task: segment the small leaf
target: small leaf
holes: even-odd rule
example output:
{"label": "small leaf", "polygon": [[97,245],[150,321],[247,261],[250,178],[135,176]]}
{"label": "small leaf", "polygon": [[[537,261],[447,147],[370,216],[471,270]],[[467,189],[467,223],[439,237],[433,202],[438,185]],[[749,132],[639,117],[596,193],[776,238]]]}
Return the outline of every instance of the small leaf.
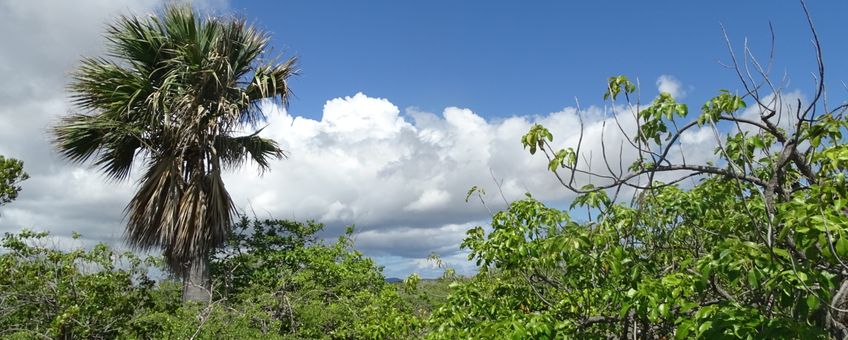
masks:
{"label": "small leaf", "polygon": [[820,306],[820,302],[819,298],[812,294],[811,294],[807,296],[806,302],[810,312],[812,312],[816,310]]}
{"label": "small leaf", "polygon": [[663,317],[667,317],[669,313],[669,309],[667,304],[663,303],[658,306],[658,310],[661,316]]}
{"label": "small leaf", "polygon": [[678,339],[687,339],[690,331],[690,326],[688,322],[684,322],[679,325],[676,330],[675,338]]}
{"label": "small leaf", "polygon": [[753,270],[749,270],[747,276],[748,282],[751,287],[758,287],[758,279],[757,275],[756,270],[752,269]]}
{"label": "small leaf", "polygon": [[844,237],[840,237],[836,242],[836,248],[837,254],[841,257],[843,257],[848,256],[848,241]]}

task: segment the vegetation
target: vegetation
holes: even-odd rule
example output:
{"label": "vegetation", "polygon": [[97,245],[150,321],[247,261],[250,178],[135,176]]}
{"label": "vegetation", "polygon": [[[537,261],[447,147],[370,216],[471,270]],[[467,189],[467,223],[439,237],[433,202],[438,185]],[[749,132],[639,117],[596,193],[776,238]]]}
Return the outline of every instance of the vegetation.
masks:
{"label": "vegetation", "polygon": [[[643,109],[633,96],[639,89],[624,76],[610,78],[606,95],[619,118],[634,114],[636,131],[629,131],[617,117],[615,130],[623,134],[623,147],[631,147],[638,157],[627,168],[606,155],[620,153],[603,142],[601,170],[593,168],[580,141],[575,148],[556,149],[553,135],[544,126],[536,125],[521,140],[532,154],[541,153],[549,160],[549,169],[565,188],[579,194],[568,212],[551,208],[529,197],[494,215],[490,234],[479,227],[469,231],[463,244],[481,269],[473,279],[454,288],[449,299],[430,319],[437,337],[584,338],[804,338],[847,337],[848,275],[848,233],[846,171],[848,167],[848,151],[843,134],[848,126],[845,104],[831,109],[824,100],[824,67],[817,47],[819,68],[812,100],[789,103],[754,57],[751,65],[735,65],[745,92],[738,94],[722,90],[695,113],[665,92]],[[700,164],[694,155],[676,155],[683,133],[703,128],[720,139],[713,157]],[[590,220],[580,223],[569,216],[578,209],[584,209]],[[763,78],[755,84],[742,69],[755,71]],[[633,199],[621,203],[627,192]]]}
{"label": "vegetation", "polygon": [[12,158],[6,158],[0,154],[0,206],[4,205],[16,199],[21,189],[20,182],[22,182],[30,177],[23,171],[23,162]]}
{"label": "vegetation", "polygon": [[157,258],[140,258],[131,252],[119,253],[102,243],[88,251],[82,248],[63,251],[51,247],[48,234],[25,231],[15,235],[7,234],[2,240],[3,253],[0,257],[0,338],[26,339],[37,338],[80,339],[143,338],[147,339],[188,338],[216,339],[293,338],[304,339],[327,338],[344,339],[377,338],[407,339],[422,336],[425,322],[413,312],[411,303],[401,299],[396,286],[386,283],[380,269],[372,261],[351,248],[351,229],[334,243],[324,244],[315,235],[324,225],[273,220],[253,221],[242,219],[228,236],[227,246],[219,249],[211,259],[212,297],[203,303],[181,303],[180,284],[168,278],[155,282],[148,270],[164,263]]}
{"label": "vegetation", "polygon": [[[533,157],[546,157],[551,175],[577,196],[567,211],[550,207],[528,195],[492,216],[491,229],[472,228],[461,245],[480,269],[476,276],[460,277],[447,267],[439,280],[423,280],[415,274],[398,284],[387,283],[380,267],[355,249],[352,226],[333,243],[319,239],[320,223],[278,220],[232,219],[232,204],[220,179],[222,167],[238,166],[250,158],[262,168],[282,153],[274,142],[252,135],[234,137],[237,129],[263,119],[255,104],[261,98],[277,98],[284,103],[289,92],[286,79],[295,73],[293,59],[279,65],[256,64],[268,39],[240,20],[197,20],[188,8],[170,7],[157,19],[121,18],[108,34],[113,59],[85,59],[71,87],[80,108],[90,112],[69,116],[55,129],[56,143],[64,157],[80,162],[97,155],[96,163],[110,178],[125,179],[136,157],[142,154],[149,166],[129,207],[128,240],[137,249],[163,249],[164,259],[120,253],[103,244],[90,248],[51,245],[47,234],[25,231],[3,237],[0,252],[0,338],[141,338],[452,339],[473,338],[551,339],[556,338],[848,338],[848,147],[845,143],[848,104],[828,107],[819,39],[810,22],[818,65],[811,99],[789,101],[765,68],[746,52],[741,65],[730,51],[743,90],[739,93],[722,90],[696,110],[663,92],[645,107],[639,103],[638,86],[622,75],[610,78],[604,96],[614,114],[610,129],[618,145],[608,145],[609,136],[602,136],[600,146],[584,146],[582,130],[576,145],[563,145],[545,126],[534,125],[520,141]],[[19,161],[0,159],[0,205],[15,199],[25,175]],[[704,130],[717,139],[713,155],[707,158],[683,154],[684,135]],[[636,155],[626,165],[618,154]],[[164,275],[151,275],[151,269],[165,269]],[[600,152],[600,162],[586,154]],[[485,195],[474,187],[468,195]]]}
{"label": "vegetation", "polygon": [[241,20],[216,18],[198,19],[190,7],[170,6],[158,18],[122,17],[107,30],[109,58],[86,58],[74,75],[70,89],[77,107],[87,112],[68,116],[54,129],[55,144],[63,156],[72,161],[83,162],[97,154],[96,164],[110,179],[126,179],[137,157],[144,157],[146,168],[138,189],[127,208],[126,239],[137,250],[162,249],[169,270],[185,278],[184,299],[201,300],[209,294],[207,260],[210,251],[225,241],[235,208],[221,178],[222,171],[251,160],[262,169],[267,169],[269,160],[283,155],[275,141],[252,135],[236,136],[243,125],[254,126],[265,118],[257,106],[260,100],[275,98],[285,104],[290,91],[286,80],[296,73],[294,58],[279,65],[261,62],[268,40],[267,35]]}

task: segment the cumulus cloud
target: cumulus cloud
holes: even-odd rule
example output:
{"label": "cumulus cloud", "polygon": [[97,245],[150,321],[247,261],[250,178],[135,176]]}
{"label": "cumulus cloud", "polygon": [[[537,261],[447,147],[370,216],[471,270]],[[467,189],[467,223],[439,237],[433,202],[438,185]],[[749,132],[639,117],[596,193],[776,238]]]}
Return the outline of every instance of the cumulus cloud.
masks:
{"label": "cumulus cloud", "polygon": [[[492,210],[505,208],[505,202],[521,198],[525,192],[532,192],[535,197],[552,202],[567,200],[570,196],[546,170],[544,157],[528,155],[518,140],[535,123],[546,124],[558,138],[555,145],[576,145],[581,114],[586,125],[586,153],[599,153],[597,139],[603,129],[612,135],[612,125],[604,125],[605,116],[602,109],[592,108],[580,113],[572,108],[546,115],[487,120],[467,109],[449,107],[438,115],[409,108],[404,114],[387,99],[375,98],[360,94],[328,100],[320,120],[290,115],[285,109],[270,103],[262,107],[270,119],[260,134],[278,141],[288,152],[288,158],[273,162],[271,171],[260,175],[251,165],[224,178],[237,204],[243,211],[264,217],[315,219],[328,224],[328,234],[337,234],[345,224],[356,224],[360,232],[357,236],[357,246],[369,255],[410,259],[407,267],[435,251],[447,259],[465,259],[458,246],[468,228],[484,224],[489,217],[487,209],[476,202],[465,204],[465,194],[471,186],[477,185],[487,189],[486,205]],[[93,169],[71,166],[57,160],[45,175],[26,183],[24,193],[18,201],[4,209],[0,227],[10,231],[25,225],[64,233],[77,230],[90,237],[114,241],[122,234],[121,211],[133,191],[133,182],[109,183]],[[25,139],[21,142],[38,143],[37,139]],[[497,189],[492,173],[501,185]],[[455,263],[456,268],[468,265]]]}
{"label": "cumulus cloud", "polygon": [[356,244],[360,247],[370,250],[376,254],[385,255],[397,255],[412,258],[423,258],[432,253],[443,255],[451,255],[458,252],[457,245],[461,242],[465,232],[476,225],[486,224],[485,220],[456,224],[448,224],[433,228],[414,228],[404,227],[379,230],[369,230],[356,234]]}
{"label": "cumulus cloud", "polygon": [[[411,260],[403,265],[393,264],[414,271],[429,253],[435,252],[447,259],[460,259],[453,266],[466,268],[465,255],[458,247],[467,229],[475,225],[483,225],[490,218],[487,208],[494,211],[505,208],[505,201],[520,199],[527,191],[543,201],[564,203],[572,197],[547,170],[547,160],[541,155],[532,156],[521,146],[520,139],[536,122],[547,126],[555,136],[554,147],[575,147],[580,139],[581,120],[584,128],[581,167],[605,172],[604,154],[616,168],[625,168],[636,158],[633,152],[619,152],[625,143],[620,133],[620,128],[632,134],[635,128],[631,112],[624,110],[613,111],[593,106],[581,112],[572,107],[544,115],[488,120],[467,109],[450,107],[437,114],[410,108],[403,112],[388,100],[359,94],[328,100],[320,119],[311,119],[292,115],[283,108],[269,103],[262,107],[269,117],[268,125],[260,134],[278,141],[288,152],[289,158],[272,163],[272,171],[261,175],[250,169],[227,175],[226,180],[239,206],[264,216],[316,219],[326,223],[335,234],[346,224],[356,224],[358,228],[357,246],[368,254],[377,256],[384,260],[403,258]],[[476,185],[486,189],[486,208],[476,201],[466,204],[465,197],[469,188]],[[578,177],[584,183],[597,182],[598,178]],[[606,146],[602,148],[601,135]]]}
{"label": "cumulus cloud", "polygon": [[451,196],[449,192],[437,189],[435,190],[428,190],[423,192],[417,200],[404,207],[404,210],[413,211],[422,211],[433,210],[447,205],[451,200]]}
{"label": "cumulus cloud", "polygon": [[669,75],[661,75],[656,82],[657,87],[659,92],[663,92],[668,93],[673,97],[678,100],[683,99],[687,95],[687,91],[683,87],[680,81],[673,76]]}
{"label": "cumulus cloud", "polygon": [[[288,158],[274,163],[271,171],[261,175],[250,169],[227,175],[226,180],[240,206],[268,216],[317,219],[336,231],[343,225],[355,223],[361,232],[357,237],[357,246],[370,254],[422,259],[433,251],[449,257],[459,252],[458,245],[472,221],[484,221],[489,217],[486,208],[477,203],[465,204],[466,191],[473,185],[488,187],[491,193],[497,192],[490,173],[494,172],[502,183],[502,189],[507,200],[519,199],[528,190],[542,198],[561,199],[565,194],[551,176],[544,173],[544,159],[530,156],[519,143],[520,138],[538,118],[516,117],[498,121],[488,121],[467,109],[447,108],[440,115],[409,109],[403,114],[389,100],[359,94],[328,100],[321,119],[315,120],[291,115],[284,109],[269,103],[263,108],[269,117],[268,126],[260,133],[278,141],[288,151]],[[500,198],[487,197],[489,209],[499,209],[505,206]]]}

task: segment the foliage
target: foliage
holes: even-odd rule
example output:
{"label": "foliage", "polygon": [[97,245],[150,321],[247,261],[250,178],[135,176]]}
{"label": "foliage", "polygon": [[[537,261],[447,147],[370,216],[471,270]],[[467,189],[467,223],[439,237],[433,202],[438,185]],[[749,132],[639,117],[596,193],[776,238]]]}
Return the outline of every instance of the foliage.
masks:
{"label": "foliage", "polygon": [[217,253],[212,263],[213,276],[222,281],[222,294],[229,296],[231,301],[255,305],[280,319],[279,332],[301,338],[408,338],[420,331],[421,323],[412,313],[411,307],[400,299],[396,286],[386,283],[381,271],[373,261],[352,248],[352,227],[333,244],[321,245],[315,236],[324,226],[313,222],[304,223],[288,221],[250,221],[243,219],[236,227],[226,247]]}
{"label": "foliage", "polygon": [[65,252],[46,246],[46,234],[24,231],[16,235],[8,234],[1,240],[4,252],[0,257],[0,337],[27,339],[32,338],[52,338],[63,339],[86,338],[113,338],[131,329],[131,321],[146,310],[161,308],[154,290],[154,282],[147,276],[144,261],[130,253],[118,253],[102,244],[89,250],[77,249]]}
{"label": "foliage", "polygon": [[464,277],[457,275],[454,269],[447,266],[436,253],[432,253],[428,256],[428,260],[433,261],[436,267],[442,269],[443,273],[440,277],[432,279],[423,279],[416,273],[409,275],[406,279],[396,283],[399,289],[400,294],[400,298],[410,305],[415,316],[419,319],[422,324],[423,330],[421,336],[431,332],[433,325],[426,322],[432,316],[433,312],[445,303],[455,283],[467,280]]}
{"label": "foliage", "polygon": [[286,104],[290,90],[286,79],[297,73],[294,58],[278,64],[263,60],[269,37],[243,20],[212,17],[201,20],[188,6],[170,5],[157,18],[121,17],[108,28],[106,35],[109,58],[85,58],[75,73],[70,88],[76,107],[84,112],[65,117],[54,129],[56,147],[65,158],[79,163],[95,157],[95,163],[109,178],[126,179],[137,157],[145,158],[146,167],[137,191],[128,206],[127,238],[131,246],[139,250],[163,249],[168,269],[193,281],[185,286],[207,286],[205,277],[194,280],[192,273],[205,274],[203,261],[210,251],[226,240],[227,230],[232,224],[234,206],[221,178],[222,171],[252,161],[265,171],[270,160],[283,155],[277,143],[255,133],[239,136],[238,132],[246,126],[255,126],[265,119],[258,105],[261,100],[277,100]]}
{"label": "foliage", "polygon": [[[753,91],[740,96],[724,90],[704,105],[696,117],[667,93],[662,93],[650,105],[636,112],[637,129],[624,144],[633,146],[637,158],[627,171],[614,171],[604,154],[607,172],[580,166],[582,134],[577,146],[558,150],[553,146],[554,136],[544,127],[536,124],[521,140],[531,154],[544,154],[550,162],[549,168],[565,187],[579,194],[568,211],[551,208],[529,196],[493,216],[491,233],[480,227],[470,230],[462,246],[470,250],[469,258],[480,266],[480,273],[471,280],[456,284],[446,303],[432,316],[433,338],[503,337],[545,339],[566,337],[585,338],[812,338],[843,337],[847,334],[848,282],[848,209],[848,187],[845,180],[848,163],[846,105],[830,108],[818,101],[824,85],[819,86],[812,101],[797,104],[790,111]],[[679,148],[680,134],[698,128],[710,129],[715,136],[723,136],[712,159],[701,165],[668,153]],[[613,100],[625,93],[627,103],[613,107],[636,108],[630,101],[637,88],[623,76],[611,78],[606,98]],[[588,220],[580,222],[569,217],[577,208],[588,210]],[[748,101],[756,102],[754,119],[740,113]],[[580,186],[580,175],[595,175],[593,183]],[[618,202],[624,191],[634,194],[629,202]],[[762,86],[749,84],[741,77],[745,89]],[[781,93],[775,92],[770,100],[779,100]]]}
{"label": "foliage", "polygon": [[467,278],[450,275],[432,279],[422,279],[416,274],[411,274],[405,281],[399,282],[401,298],[407,301],[411,304],[411,308],[418,317],[425,320],[429,318],[432,313],[446,302],[449,295],[452,290],[451,287],[454,283],[463,281]]}
{"label": "foliage", "polygon": [[324,227],[320,224],[285,221],[250,221],[243,218],[234,228],[226,247],[218,251],[212,261],[213,298],[206,304],[180,302],[180,284],[166,277],[155,282],[148,273],[150,265],[162,265],[161,261],[153,258],[142,259],[130,253],[119,253],[102,244],[87,250],[81,248],[64,251],[53,248],[46,234],[26,231],[4,236],[2,246],[4,251],[0,257],[0,338],[110,339],[115,338],[169,338],[234,339],[257,338],[281,339],[300,338],[357,339],[361,338],[400,339],[420,337],[424,322],[412,312],[411,304],[400,298],[398,287],[387,283],[373,261],[351,248],[350,231],[336,242],[325,244],[315,235]]}
{"label": "foliage", "polygon": [[0,155],[0,206],[8,203],[16,199],[21,189],[20,182],[30,178],[23,170],[23,162],[12,158],[6,158]]}

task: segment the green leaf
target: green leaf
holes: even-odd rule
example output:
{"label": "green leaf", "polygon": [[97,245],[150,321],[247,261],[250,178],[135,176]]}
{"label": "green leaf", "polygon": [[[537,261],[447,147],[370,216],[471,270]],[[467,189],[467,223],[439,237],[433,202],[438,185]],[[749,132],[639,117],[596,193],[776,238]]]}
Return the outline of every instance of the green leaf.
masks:
{"label": "green leaf", "polygon": [[749,286],[753,288],[757,288],[759,284],[758,280],[758,276],[755,269],[750,269],[747,274],[747,278]]}
{"label": "green leaf", "polygon": [[819,298],[812,294],[809,294],[807,297],[806,302],[810,312],[817,310],[821,303],[819,299]]}
{"label": "green leaf", "polygon": [[848,241],[844,237],[840,237],[836,242],[835,248],[836,248],[837,253],[840,257],[844,257],[848,256]]}
{"label": "green leaf", "polygon": [[683,322],[676,328],[675,335],[675,339],[687,339],[690,332],[690,326],[689,322]]}

